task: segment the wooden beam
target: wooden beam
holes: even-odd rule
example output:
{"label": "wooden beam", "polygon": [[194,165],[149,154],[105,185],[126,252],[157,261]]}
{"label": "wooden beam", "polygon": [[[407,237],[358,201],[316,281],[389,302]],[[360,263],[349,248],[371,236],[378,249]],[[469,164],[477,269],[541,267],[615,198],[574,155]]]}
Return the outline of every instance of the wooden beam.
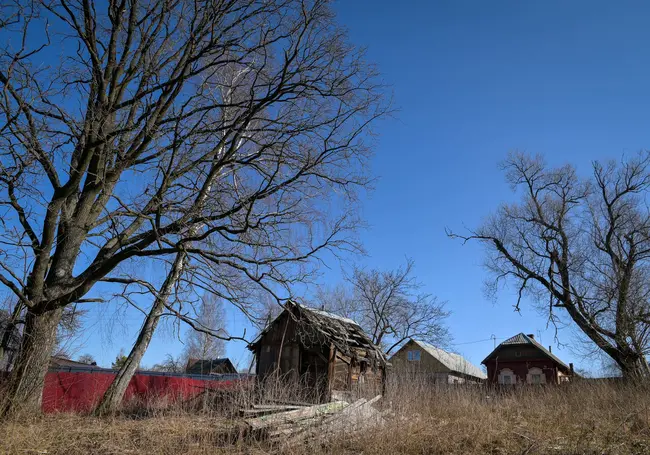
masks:
{"label": "wooden beam", "polygon": [[328,362],[328,394],[327,398],[330,402],[332,394],[334,375],[335,370],[336,358],[336,349],[333,343],[330,346],[330,350]]}
{"label": "wooden beam", "polygon": [[278,425],[285,423],[294,422],[319,416],[322,416],[340,411],[347,407],[349,403],[343,402],[332,402],[300,409],[263,416],[252,419],[247,419],[246,422],[252,429],[258,430],[266,427]]}

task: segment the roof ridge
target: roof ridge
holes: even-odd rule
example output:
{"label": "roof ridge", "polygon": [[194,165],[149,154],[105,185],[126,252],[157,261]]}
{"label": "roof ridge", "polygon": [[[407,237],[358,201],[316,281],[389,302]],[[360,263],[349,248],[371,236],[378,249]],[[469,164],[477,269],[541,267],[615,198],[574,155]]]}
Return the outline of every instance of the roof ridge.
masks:
{"label": "roof ridge", "polygon": [[430,343],[411,338],[412,341],[421,347],[451,371],[469,375],[483,379],[487,378],[484,372],[477,366],[460,354],[447,351]]}
{"label": "roof ridge", "polygon": [[[523,332],[521,332],[509,338],[508,338],[495,347],[481,363],[483,364],[501,347],[505,345],[514,345],[531,344],[541,351],[547,356],[564,367],[568,370],[570,367],[550,351],[547,349],[533,337],[530,336]],[[526,343],[517,342],[515,341],[519,338],[522,338]]]}

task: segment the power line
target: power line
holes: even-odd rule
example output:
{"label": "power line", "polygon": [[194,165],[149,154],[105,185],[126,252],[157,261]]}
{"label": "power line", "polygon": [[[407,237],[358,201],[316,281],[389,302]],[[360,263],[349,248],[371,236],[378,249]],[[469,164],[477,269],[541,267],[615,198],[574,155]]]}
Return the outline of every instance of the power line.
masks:
{"label": "power line", "polygon": [[506,338],[502,338],[492,337],[485,339],[472,341],[459,343],[452,343],[452,345],[457,346],[461,345],[474,344],[483,342],[490,341],[505,339]]}

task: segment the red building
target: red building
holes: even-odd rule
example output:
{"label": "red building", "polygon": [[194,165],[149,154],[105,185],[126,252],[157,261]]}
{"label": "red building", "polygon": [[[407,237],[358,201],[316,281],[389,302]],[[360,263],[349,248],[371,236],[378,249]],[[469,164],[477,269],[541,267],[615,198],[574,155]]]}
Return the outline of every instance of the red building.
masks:
{"label": "red building", "polygon": [[504,385],[539,384],[557,384],[570,381],[573,376],[573,364],[566,365],[548,349],[537,342],[532,334],[520,333],[504,341],[491,352],[482,362],[487,368],[488,383]]}

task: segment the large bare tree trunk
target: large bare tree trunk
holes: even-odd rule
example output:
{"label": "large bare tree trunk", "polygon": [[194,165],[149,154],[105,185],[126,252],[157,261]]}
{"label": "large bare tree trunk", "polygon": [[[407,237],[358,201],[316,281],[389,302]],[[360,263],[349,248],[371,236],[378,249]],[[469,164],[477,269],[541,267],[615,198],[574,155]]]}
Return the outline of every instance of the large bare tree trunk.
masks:
{"label": "large bare tree trunk", "polygon": [[621,373],[625,379],[634,381],[647,380],[650,376],[650,366],[644,356],[634,355],[633,356],[621,357],[616,360],[621,369]]}
{"label": "large bare tree trunk", "polygon": [[[11,344],[15,342],[15,339],[17,327],[17,322],[23,309],[23,305],[22,302],[18,302],[13,309],[10,319],[7,320],[0,342],[0,362],[11,349]],[[7,368],[13,363],[11,358],[8,358]]]}
{"label": "large bare tree trunk", "polygon": [[185,262],[185,252],[179,252],[176,257],[171,269],[166,278],[159,293],[156,297],[153,305],[145,320],[133,347],[114,380],[105,393],[95,411],[96,416],[116,412],[120,406],[129,383],[136,371],[148,347],[173,288],[182,273]]}
{"label": "large bare tree trunk", "polygon": [[588,339],[601,351],[616,363],[624,377],[633,381],[650,379],[650,369],[647,358],[650,353],[650,307],[647,299],[649,282],[650,247],[648,207],[645,201],[650,193],[650,153],[644,151],[636,156],[624,158],[620,164],[593,162],[593,179],[582,178],[572,166],[548,168],[541,157],[532,157],[518,153],[511,154],[503,164],[507,180],[513,187],[522,189],[522,200],[518,203],[503,205],[480,229],[465,236],[449,233],[453,237],[484,242],[488,247],[487,266],[495,278],[487,288],[495,293],[504,279],[513,280],[519,289],[515,308],[519,309],[523,297],[532,297],[531,302],[546,311],[552,323],[557,324],[566,314]]}
{"label": "large bare tree trunk", "polygon": [[[383,85],[362,51],[350,44],[335,19],[328,0],[241,2],[48,2],[25,0],[7,9],[0,2],[3,18],[13,18],[0,45],[0,118],[4,128],[0,138],[0,203],[10,211],[8,223],[0,223],[2,260],[0,287],[39,312],[102,300],[87,297],[100,281],[126,286],[143,282],[138,269],[126,280],[118,275],[146,258],[169,258],[186,248],[188,259],[198,263],[189,285],[209,286],[215,295],[225,294],[250,316],[249,287],[270,290],[312,276],[311,259],[329,250],[357,248],[357,192],[369,184],[366,165],[372,150],[365,133],[373,121],[387,113]],[[20,359],[8,389],[13,403],[37,402],[60,312],[36,315],[25,330],[30,348]],[[59,49],[62,37],[72,42],[62,58],[44,65],[42,56],[50,45]],[[61,33],[49,40],[32,39],[32,32],[54,23]],[[143,347],[150,341],[157,318],[146,321]],[[137,367],[138,347],[122,375],[127,378]],[[179,239],[192,224],[202,227],[194,238]],[[74,108],[67,105],[72,92],[79,95]],[[112,401],[119,402],[120,390],[111,389]],[[335,209],[322,211],[329,201],[337,201]]]}
{"label": "large bare tree trunk", "polygon": [[43,387],[52,351],[56,341],[57,328],[63,313],[63,308],[59,308],[41,313],[28,310],[26,317],[24,334],[19,355],[10,376],[9,387],[4,399],[0,405],[0,416],[10,417],[23,412],[34,413],[40,412]]}

